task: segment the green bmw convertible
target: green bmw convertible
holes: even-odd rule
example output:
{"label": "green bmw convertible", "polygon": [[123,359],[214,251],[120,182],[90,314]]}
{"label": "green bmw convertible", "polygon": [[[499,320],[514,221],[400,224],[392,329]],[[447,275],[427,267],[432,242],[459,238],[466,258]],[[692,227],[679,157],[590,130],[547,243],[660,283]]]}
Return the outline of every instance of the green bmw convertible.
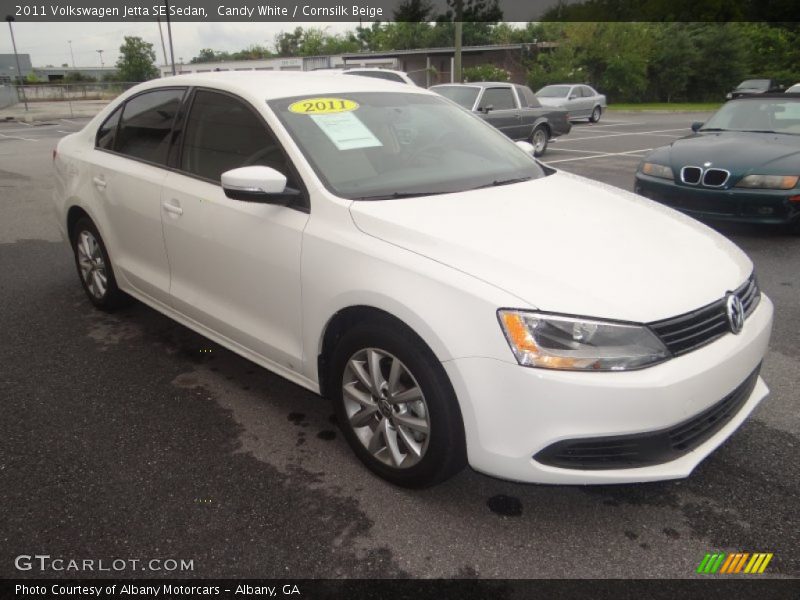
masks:
{"label": "green bmw convertible", "polygon": [[692,124],[693,134],[653,151],[640,164],[636,172],[635,192],[698,218],[787,225],[800,235],[800,99],[800,94],[776,94],[740,98],[728,102],[704,124]]}

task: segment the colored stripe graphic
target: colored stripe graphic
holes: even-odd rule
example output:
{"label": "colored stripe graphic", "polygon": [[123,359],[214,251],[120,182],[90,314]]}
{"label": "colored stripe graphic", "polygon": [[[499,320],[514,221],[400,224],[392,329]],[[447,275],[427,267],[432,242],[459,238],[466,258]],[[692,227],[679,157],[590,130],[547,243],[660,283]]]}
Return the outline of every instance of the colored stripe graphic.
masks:
{"label": "colored stripe graphic", "polygon": [[696,572],[702,574],[737,574],[741,573],[746,574],[759,574],[763,573],[774,555],[773,553],[748,553],[744,552],[727,554],[723,552],[716,553],[706,553],[698,567]]}

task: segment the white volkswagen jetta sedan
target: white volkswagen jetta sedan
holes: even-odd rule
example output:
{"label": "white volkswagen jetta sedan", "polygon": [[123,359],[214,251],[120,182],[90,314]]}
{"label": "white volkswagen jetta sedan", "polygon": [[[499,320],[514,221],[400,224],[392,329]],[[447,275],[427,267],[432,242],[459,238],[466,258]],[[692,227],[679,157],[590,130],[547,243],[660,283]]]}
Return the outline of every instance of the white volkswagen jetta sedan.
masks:
{"label": "white volkswagen jetta sedan", "polygon": [[491,126],[432,92],[373,79],[320,74],[247,72],[182,75],[137,85],[100,113],[81,131],[62,139],[54,153],[58,221],[74,251],[78,274],[92,304],[111,310],[130,295],[253,362],[332,400],[343,433],[357,456],[374,472],[397,485],[420,487],[442,481],[468,463],[477,471],[517,481],[578,484],[634,482],[684,477],[741,425],[768,391],[758,372],[769,341],[773,307],[757,286],[750,259],[727,239],[688,217],[634,194],[545,167]]}

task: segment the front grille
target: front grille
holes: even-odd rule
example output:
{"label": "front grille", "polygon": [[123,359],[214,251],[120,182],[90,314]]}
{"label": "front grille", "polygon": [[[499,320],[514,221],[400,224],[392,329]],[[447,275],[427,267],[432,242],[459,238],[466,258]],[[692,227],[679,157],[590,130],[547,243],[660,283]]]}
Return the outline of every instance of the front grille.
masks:
{"label": "front grille", "polygon": [[685,183],[692,185],[696,185],[700,182],[702,174],[702,169],[695,167],[688,166],[682,168],[681,173],[681,180]]}
{"label": "front grille", "polygon": [[722,169],[715,169],[711,168],[711,169],[706,170],[703,176],[703,185],[709,187],[723,187],[731,174],[727,171]]}
{"label": "front grille", "polygon": [[592,470],[634,468],[669,462],[688,453],[709,439],[726,425],[739,411],[750,396],[755,386],[760,368],[760,364],[743,383],[717,403],[686,421],[665,429],[639,434],[565,440],[552,444],[532,457],[543,464],[562,468]]}
{"label": "front grille", "polygon": [[[730,328],[726,308],[726,297],[721,299],[697,310],[674,317],[648,324],[650,328],[654,331],[674,356],[679,356],[710,343],[730,332]],[[745,312],[745,318],[751,314],[760,300],[760,292],[754,274],[747,281],[733,292],[742,302]]]}

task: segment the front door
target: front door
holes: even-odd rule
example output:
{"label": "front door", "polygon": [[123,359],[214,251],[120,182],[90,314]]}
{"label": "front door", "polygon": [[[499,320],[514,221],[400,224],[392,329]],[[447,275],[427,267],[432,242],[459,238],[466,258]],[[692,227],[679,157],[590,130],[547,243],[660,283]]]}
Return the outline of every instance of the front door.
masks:
{"label": "front door", "polygon": [[300,263],[303,231],[310,215],[304,206],[282,206],[236,200],[226,197],[220,185],[220,174],[234,168],[251,165],[267,165],[287,175],[290,186],[300,188],[296,175],[282,148],[260,116],[243,100],[222,92],[199,90],[195,93],[184,129],[182,148],[177,171],[170,173],[165,181],[161,200],[164,233],[171,270],[171,302],[181,313],[248,350],[294,371],[302,369]]}

